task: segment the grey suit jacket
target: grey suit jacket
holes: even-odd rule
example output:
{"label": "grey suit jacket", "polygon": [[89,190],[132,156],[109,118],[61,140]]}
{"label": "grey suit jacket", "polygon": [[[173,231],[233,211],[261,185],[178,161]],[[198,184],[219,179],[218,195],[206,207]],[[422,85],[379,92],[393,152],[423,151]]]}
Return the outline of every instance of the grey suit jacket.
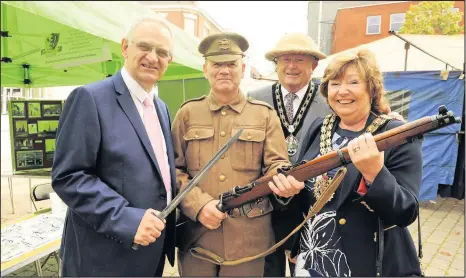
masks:
{"label": "grey suit jacket", "polygon": [[[296,135],[299,143],[297,152],[294,156],[290,157],[290,161],[295,164],[298,154],[300,153],[301,147],[303,144],[302,140],[301,135],[306,133],[307,130],[311,125],[317,117],[322,117],[331,113],[331,111],[326,101],[322,95],[318,91],[306,115],[303,120],[304,121],[301,127],[298,131]],[[274,107],[273,97],[274,99],[273,92],[277,83],[273,84],[247,93],[248,95],[258,100],[264,101]]]}

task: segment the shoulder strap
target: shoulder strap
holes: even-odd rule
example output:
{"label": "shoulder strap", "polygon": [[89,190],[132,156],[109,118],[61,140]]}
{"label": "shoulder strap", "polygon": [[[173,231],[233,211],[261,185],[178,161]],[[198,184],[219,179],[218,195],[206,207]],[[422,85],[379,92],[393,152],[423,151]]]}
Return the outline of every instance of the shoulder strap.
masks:
{"label": "shoulder strap", "polygon": [[417,213],[418,231],[418,257],[421,261],[422,257],[423,259],[422,246],[421,231],[420,218],[419,205],[418,207]]}
{"label": "shoulder strap", "polygon": [[379,277],[382,275],[382,267],[384,252],[384,232],[383,223],[379,216],[378,218],[377,217],[378,221],[377,243],[376,262],[376,276]]}
{"label": "shoulder strap", "polygon": [[[378,218],[378,224],[377,247],[376,268],[376,276],[380,277],[382,274],[382,267],[384,252],[384,228],[383,223],[379,217]],[[421,229],[420,220],[419,205],[417,211],[418,233],[418,255],[419,261],[420,263],[423,256],[422,250]],[[424,277],[424,274],[421,265],[421,276]]]}
{"label": "shoulder strap", "polygon": [[206,95],[202,95],[202,96],[186,100],[185,102],[181,104],[180,108],[184,106],[186,104],[193,101],[198,101],[202,100],[207,97]]}

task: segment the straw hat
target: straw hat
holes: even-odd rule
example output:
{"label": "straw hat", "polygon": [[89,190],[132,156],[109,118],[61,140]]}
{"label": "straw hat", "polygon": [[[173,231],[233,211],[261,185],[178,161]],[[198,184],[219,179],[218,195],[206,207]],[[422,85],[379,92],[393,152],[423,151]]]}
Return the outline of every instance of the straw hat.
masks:
{"label": "straw hat", "polygon": [[221,32],[208,36],[201,41],[198,50],[205,58],[214,62],[221,62],[234,61],[244,56],[244,52],[248,49],[249,45],[248,41],[242,36],[236,33],[228,32]]}
{"label": "straw hat", "polygon": [[269,51],[265,54],[265,58],[270,61],[272,61],[277,57],[284,54],[293,54],[308,55],[316,57],[320,60],[320,59],[324,59],[327,57],[324,53],[320,52],[315,42],[308,36],[304,34],[296,33],[289,33],[280,38],[273,49]]}

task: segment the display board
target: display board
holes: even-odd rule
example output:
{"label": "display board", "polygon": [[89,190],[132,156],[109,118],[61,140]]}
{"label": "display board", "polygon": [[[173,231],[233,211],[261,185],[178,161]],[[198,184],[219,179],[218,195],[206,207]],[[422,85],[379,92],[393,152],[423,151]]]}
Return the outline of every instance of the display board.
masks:
{"label": "display board", "polygon": [[26,100],[18,101],[16,100],[8,102],[10,114],[9,112],[10,129],[12,166],[14,171],[47,168],[51,168],[53,161],[59,117],[62,111],[63,104],[63,100]]}

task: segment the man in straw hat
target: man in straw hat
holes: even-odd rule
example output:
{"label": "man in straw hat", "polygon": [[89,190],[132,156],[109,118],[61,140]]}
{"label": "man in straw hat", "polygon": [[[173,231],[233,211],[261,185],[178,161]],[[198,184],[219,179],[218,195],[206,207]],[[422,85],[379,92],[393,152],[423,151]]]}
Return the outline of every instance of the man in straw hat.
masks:
{"label": "man in straw hat", "polygon": [[[290,33],[283,36],[270,51],[265,54],[266,59],[275,63],[279,82],[259,89],[248,94],[254,98],[266,102],[274,107],[280,119],[283,131],[286,137],[286,143],[290,161],[295,164],[296,155],[299,150],[302,131],[307,129],[318,116],[327,115],[330,111],[325,100],[318,92],[318,86],[311,81],[313,71],[317,66],[319,60],[327,57],[324,53],[320,52],[314,41],[307,35],[296,33]],[[284,251],[291,248],[292,237],[274,253],[266,257],[264,277],[285,276],[286,262]],[[275,210],[272,214],[272,222],[276,240],[280,240],[290,233],[299,221],[299,215],[285,215],[287,211]],[[293,274],[293,264],[290,264],[290,269]],[[290,205],[294,205],[292,201]]]}
{"label": "man in straw hat", "polygon": [[192,255],[191,248],[201,248],[212,252],[228,261],[240,259],[256,255],[268,249],[274,241],[270,213],[273,208],[271,201],[276,201],[281,197],[288,198],[298,193],[305,185],[290,176],[279,175],[274,177],[274,183],[268,184],[275,194],[251,204],[233,210],[230,218],[215,207],[219,203],[218,196],[238,185],[246,185],[265,175],[276,173],[277,168],[289,164],[284,135],[280,126],[279,119],[272,107],[263,102],[248,98],[240,91],[239,86],[244,74],[245,66],[243,61],[244,53],[248,48],[248,41],[239,34],[225,32],[211,35],[202,40],[199,46],[199,51],[205,57],[204,74],[212,87],[209,95],[189,100],[182,105],[177,113],[173,123],[172,132],[174,143],[177,186],[181,191],[189,181],[214,155],[239,128],[244,128],[239,140],[235,142],[231,149],[220,159],[180,204],[180,223],[186,223],[179,226],[177,233],[179,235],[178,246],[179,271],[181,276],[262,276],[264,268],[264,257],[232,266],[219,265]]}

